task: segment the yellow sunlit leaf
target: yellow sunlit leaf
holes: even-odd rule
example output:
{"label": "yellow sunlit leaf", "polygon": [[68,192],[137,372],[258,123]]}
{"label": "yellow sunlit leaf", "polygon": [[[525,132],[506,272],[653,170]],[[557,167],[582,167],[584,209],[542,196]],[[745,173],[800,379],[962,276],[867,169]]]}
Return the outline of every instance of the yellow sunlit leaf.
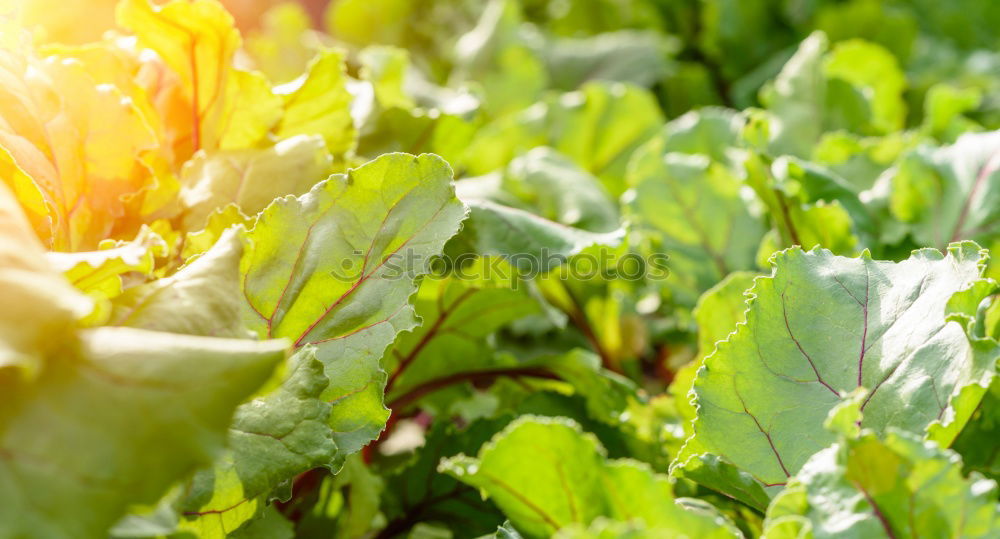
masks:
{"label": "yellow sunlit leaf", "polygon": [[68,58],[51,57],[44,60],[4,50],[0,60],[0,118],[0,145],[9,157],[2,167],[10,171],[5,177],[26,210],[40,238],[56,250],[90,249],[117,229],[131,226],[126,216],[132,198],[154,183],[147,162],[159,143],[156,135],[132,100],[110,84],[96,84],[81,62]]}

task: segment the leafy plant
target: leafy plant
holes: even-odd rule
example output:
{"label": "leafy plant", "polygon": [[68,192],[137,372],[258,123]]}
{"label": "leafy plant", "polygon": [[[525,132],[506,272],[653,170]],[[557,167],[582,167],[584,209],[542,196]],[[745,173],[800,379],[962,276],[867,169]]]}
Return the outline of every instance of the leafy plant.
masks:
{"label": "leafy plant", "polygon": [[1000,269],[991,257],[1000,246],[1000,77],[994,2],[898,0],[738,1],[336,0],[321,18],[296,2],[276,6],[254,25],[239,2],[224,0],[86,2],[92,13],[49,0],[23,1],[0,18],[0,299],[0,537],[561,537],[993,537],[1000,533],[997,454]]}

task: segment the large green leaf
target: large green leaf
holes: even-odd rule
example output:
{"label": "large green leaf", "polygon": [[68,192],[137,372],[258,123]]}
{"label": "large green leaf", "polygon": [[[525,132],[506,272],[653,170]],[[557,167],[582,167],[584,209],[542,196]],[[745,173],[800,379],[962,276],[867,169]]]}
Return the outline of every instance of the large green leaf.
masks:
{"label": "large green leaf", "polygon": [[813,453],[832,442],[834,437],[821,426],[828,412],[857,387],[866,388],[863,426],[882,433],[891,426],[920,434],[934,424],[934,437],[947,445],[962,426],[994,376],[999,351],[996,342],[967,334],[979,300],[990,294],[995,282],[980,279],[986,255],[972,242],[952,245],[946,255],[931,249],[915,251],[909,259],[898,263],[874,261],[865,253],[859,258],[843,258],[821,249],[804,252],[796,247],[774,255],[772,276],[755,280],[746,320],[706,361],[694,385],[698,409],[695,432],[678,461],[681,467],[693,455],[708,453],[722,457],[766,485],[783,485]]}
{"label": "large green leaf", "polygon": [[667,535],[683,532],[703,537],[732,537],[722,519],[692,512],[675,503],[671,485],[667,477],[655,474],[645,465],[629,460],[608,461],[604,455],[604,450],[593,436],[582,432],[575,422],[565,419],[521,416],[481,448],[477,458],[461,455],[443,460],[439,469],[462,481],[478,488],[506,514],[515,528],[529,537],[547,537],[564,528],[576,524],[588,525],[600,516],[622,521],[636,520]]}
{"label": "large green leaf", "polygon": [[[212,469],[199,473],[181,507],[187,518],[182,526],[206,536],[220,536],[246,524],[260,514],[269,498],[281,495],[276,489],[298,474],[320,466],[336,471],[346,458],[379,435],[389,414],[383,404],[384,373],[378,360],[399,331],[412,328],[417,322],[408,299],[416,289],[413,278],[427,272],[429,260],[457,229],[466,211],[453,194],[450,169],[439,157],[392,154],[320,183],[304,196],[280,198],[263,211],[249,237],[249,246],[241,261],[243,306],[246,324],[261,337],[279,335],[292,339],[299,350],[287,367],[288,373],[278,389],[239,408],[229,436],[232,448]],[[212,250],[194,262],[191,267],[211,256]]]}
{"label": "large green leaf", "polygon": [[20,383],[6,376],[0,383],[5,403],[0,419],[2,429],[0,477],[0,536],[86,537],[101,536],[124,512],[129,505],[155,502],[169,486],[210,461],[221,451],[234,408],[262,384],[285,354],[286,341],[260,342],[179,335],[124,328],[101,328],[81,331],[77,342],[71,335],[58,339],[60,349],[48,356],[36,380]]}
{"label": "large green leaf", "polygon": [[378,434],[387,416],[381,402],[385,376],[377,361],[399,331],[412,328],[417,323],[407,298],[416,290],[412,279],[428,271],[431,257],[439,254],[444,243],[455,233],[467,211],[454,195],[449,166],[435,155],[387,154],[344,175],[333,176],[303,196],[278,199],[263,212],[249,236],[251,245],[243,259],[243,290],[247,300],[249,326],[262,336],[285,336],[300,346],[313,344],[331,382],[321,398],[335,403],[330,421],[342,452],[353,453]]}
{"label": "large green leaf", "polygon": [[997,484],[976,474],[966,478],[962,475],[960,458],[951,451],[943,450],[908,433],[891,429],[883,441],[867,430],[856,439],[844,440],[813,455],[768,509],[764,537],[771,539],[806,537],[833,537],[856,538],[883,537],[994,537],[1000,530],[1000,507],[996,502]]}

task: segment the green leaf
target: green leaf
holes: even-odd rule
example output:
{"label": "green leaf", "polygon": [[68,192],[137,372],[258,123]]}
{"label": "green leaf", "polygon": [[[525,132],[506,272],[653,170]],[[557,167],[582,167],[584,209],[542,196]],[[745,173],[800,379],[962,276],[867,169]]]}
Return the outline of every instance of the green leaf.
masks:
{"label": "green leaf", "polygon": [[72,287],[45,258],[44,251],[12,193],[5,182],[0,188],[0,288],[0,296],[18,309],[5,309],[0,316],[0,376],[6,376],[8,371],[15,371],[15,376],[33,377],[42,367],[41,354],[58,346],[57,340],[52,339],[52,335],[63,335],[82,317],[91,311],[93,302]]}
{"label": "green leaf", "polygon": [[436,382],[495,366],[493,351],[486,338],[509,322],[540,311],[538,301],[528,294],[525,283],[520,282],[509,265],[498,259],[480,258],[468,266],[456,269],[457,273],[443,278],[428,278],[423,281],[416,297],[415,309],[422,322],[420,326],[400,336],[382,359],[382,366],[391,373],[387,387],[391,400],[403,399],[399,406],[413,403],[409,395],[420,395],[422,388],[433,389]]}
{"label": "green leaf", "polygon": [[713,353],[717,343],[726,339],[735,329],[737,324],[745,322],[746,304],[745,292],[753,286],[753,282],[757,274],[745,271],[732,272],[713,287],[702,294],[692,312],[697,328],[697,342],[698,346],[696,359],[678,370],[669,388],[669,393],[676,398],[678,413],[682,418],[685,432],[689,437],[693,432],[691,424],[696,415],[696,409],[691,400],[690,394],[697,371],[701,366],[705,357]]}
{"label": "green leaf", "polygon": [[46,253],[49,262],[56,268],[80,291],[88,295],[94,302],[94,311],[86,318],[86,322],[95,325],[104,323],[108,318],[111,307],[110,300],[119,296],[123,291],[123,277],[132,273],[149,278],[153,275],[156,257],[164,257],[168,255],[169,249],[164,239],[147,226],[143,226],[134,240],[127,242],[104,241],[101,246],[106,247],[97,251],[69,253],[53,252]]}
{"label": "green leaf", "polygon": [[590,80],[620,81],[649,88],[667,75],[671,67],[669,58],[678,46],[662,34],[648,31],[621,30],[583,38],[564,38],[551,40],[545,48],[545,60],[550,74],[552,87],[563,90],[573,90]]}
{"label": "green leaf", "polygon": [[600,179],[612,196],[619,196],[625,189],[625,170],[631,153],[654,134],[662,126],[662,114],[650,93],[638,87],[619,83],[590,82],[577,91],[556,96],[516,114],[502,118],[484,127],[468,145],[456,165],[472,175],[485,174],[502,168],[519,155],[534,147],[544,145],[554,148]]}
{"label": "green leaf", "polygon": [[456,232],[467,211],[454,195],[450,167],[435,155],[388,154],[347,173],[331,177],[300,197],[279,198],[261,214],[254,229],[247,235],[252,243],[242,261],[243,291],[247,300],[246,321],[258,335],[289,337],[297,347],[313,344],[331,382],[321,398],[335,404],[329,421],[343,455],[356,451],[379,434],[388,415],[381,402],[385,377],[378,360],[398,333],[417,324],[408,298],[417,289],[412,279],[427,272],[431,257],[439,254],[444,243]]}
{"label": "green leaf", "polygon": [[608,461],[604,456],[604,450],[593,436],[582,432],[577,424],[571,420],[521,416],[481,448],[477,459],[462,455],[443,460],[439,469],[479,489],[496,503],[519,531],[530,537],[549,536],[572,524],[588,525],[600,516],[622,521],[638,520],[649,527],[662,529],[662,533],[686,533],[701,536],[732,536],[722,527],[723,521],[688,511],[674,503],[671,485],[666,477],[653,473],[648,466],[629,460]]}
{"label": "green leaf", "polygon": [[828,77],[841,79],[858,88],[862,88],[871,107],[871,123],[873,128],[880,133],[887,133],[899,130],[905,125],[906,109],[901,96],[906,87],[906,78],[893,54],[881,46],[858,39],[838,42],[824,61],[824,74]]}
{"label": "green leaf", "polygon": [[971,471],[978,472],[987,477],[994,480],[1000,480],[1000,453],[995,442],[1000,436],[1000,380],[995,378],[965,427],[951,447],[963,457],[963,473],[967,474]]}
{"label": "green leaf", "polygon": [[904,223],[916,242],[922,245],[943,246],[949,242],[967,239],[985,241],[993,237],[1000,228],[1000,142],[1000,133],[962,135],[954,145],[936,148],[920,147],[905,155],[888,176],[889,207],[893,216]]}
{"label": "green leaf", "polygon": [[857,40],[838,43],[830,52],[829,42],[823,32],[815,32],[802,42],[775,80],[761,91],[760,100],[774,116],[770,148],[773,153],[808,158],[824,133],[843,129],[859,135],[885,134],[902,128],[905,112],[901,94],[905,86],[905,78],[893,55],[878,45]]}
{"label": "green leaf", "polygon": [[244,327],[242,317],[243,302],[239,286],[240,262],[243,251],[243,229],[228,229],[210,250],[171,276],[130,288],[114,301],[109,325],[123,326],[182,334],[219,337],[246,338],[252,335]]}
{"label": "green leaf", "polygon": [[259,342],[178,335],[125,328],[98,328],[79,332],[79,343],[70,337],[58,339],[61,349],[46,358],[46,364],[34,381],[20,382],[9,377],[0,380],[6,404],[0,418],[2,429],[0,481],[4,495],[0,496],[0,536],[100,537],[132,504],[155,503],[168,487],[198,467],[209,463],[221,451],[234,408],[267,380],[276,364],[284,357],[286,341]]}
{"label": "green leaf", "polygon": [[188,232],[183,239],[183,245],[181,249],[181,257],[188,262],[192,257],[202,254],[210,249],[219,239],[225,231],[236,225],[241,225],[247,229],[252,229],[257,217],[247,217],[238,206],[232,202],[222,207],[214,210],[208,215],[204,228],[195,232]]}
{"label": "green leaf", "polygon": [[300,135],[322,135],[331,154],[335,156],[343,156],[353,151],[357,144],[357,136],[350,110],[352,97],[346,88],[347,77],[345,71],[343,53],[333,50],[324,50],[317,55],[304,75],[296,80],[276,88],[275,92],[284,97],[284,113],[274,132],[280,139]]}
{"label": "green leaf", "polygon": [[768,509],[763,536],[774,539],[809,536],[868,537],[993,537],[1000,528],[996,483],[975,474],[968,478],[962,476],[960,459],[952,451],[944,450],[909,433],[890,429],[883,441],[867,430],[858,439],[846,439],[813,455]]}
{"label": "green leaf", "polygon": [[548,85],[548,76],[541,52],[531,45],[538,40],[527,37],[519,2],[508,0],[494,0],[485,4],[475,26],[455,41],[454,48],[455,66],[449,77],[449,85],[468,84],[476,88],[482,96],[483,106],[491,117],[499,117],[530,105],[538,100]]}
{"label": "green leaf", "polygon": [[315,55],[320,40],[317,34],[311,30],[311,21],[304,7],[297,3],[280,3],[267,10],[261,18],[260,27],[250,32],[246,39],[245,48],[253,58],[256,67],[275,83],[284,83],[294,79],[304,72]]}
{"label": "green leaf", "polygon": [[646,227],[670,257],[671,275],[668,282],[682,300],[690,304],[704,291],[733,271],[753,268],[756,246],[764,232],[760,219],[751,212],[750,203],[741,191],[742,182],[736,171],[727,166],[738,122],[734,114],[718,109],[708,109],[703,113],[693,112],[667,125],[662,134],[636,152],[629,167],[629,182],[634,188],[629,205],[634,220],[641,226]]}
{"label": "green leaf", "polygon": [[261,211],[276,197],[303,194],[318,182],[327,178],[331,169],[331,159],[320,136],[295,136],[263,149],[241,149],[198,154],[185,164],[181,177],[182,186],[180,196],[184,214],[183,221],[185,229],[194,231],[206,226],[208,217],[215,211],[229,204],[236,204],[246,215],[253,215]]}
{"label": "green leaf", "polygon": [[717,455],[706,453],[696,439],[689,439],[683,448],[675,464],[671,469],[671,475],[691,480],[723,494],[759,511],[764,511],[770,501],[770,496],[757,479]]}
{"label": "green leaf", "polygon": [[581,168],[568,158],[549,148],[541,147],[532,150],[511,162],[503,176],[502,189],[532,208],[538,215],[565,225],[595,232],[611,232],[619,227],[618,208],[598,179]]}
{"label": "green leaf", "polygon": [[331,405],[320,397],[329,384],[322,363],[316,359],[315,349],[307,346],[290,359],[287,377],[276,390],[239,407],[229,429],[229,449],[215,462],[214,467],[198,472],[177,507],[183,516],[178,529],[195,533],[200,537],[225,537],[227,533],[256,520],[275,491],[282,483],[310,469],[323,466],[337,471],[343,459],[328,422]]}
{"label": "green leaf", "polygon": [[415,105],[414,101],[406,91],[405,85],[407,73],[410,68],[409,53],[404,49],[387,46],[373,45],[365,48],[360,52],[358,59],[362,66],[360,72],[362,79],[371,82],[376,102],[385,109],[398,108],[406,110],[412,109]]}
{"label": "green leaf", "polygon": [[[973,243],[954,244],[945,255],[932,249],[916,250],[910,258],[900,263],[874,261],[865,253],[859,258],[842,258],[820,248],[807,252],[794,248],[775,254],[773,275],[755,281],[745,323],[706,360],[694,385],[698,409],[694,435],[679,462],[699,451],[719,455],[766,485],[781,485],[800,469],[810,455],[834,440],[822,425],[829,412],[859,386],[868,390],[860,409],[865,413],[861,426],[881,433],[891,426],[919,434],[938,421],[945,427],[936,437],[946,445],[968,418],[969,409],[979,398],[962,393],[965,388],[978,388],[979,397],[993,378],[998,354],[997,344],[968,335],[968,308],[990,293],[994,283],[980,279],[986,255]],[[905,406],[907,414],[897,413]]]}
{"label": "green leaf", "polygon": [[470,210],[469,218],[461,232],[447,247],[446,252],[456,261],[462,256],[481,255],[505,257],[519,271],[534,275],[547,272],[565,262],[567,258],[578,253],[591,246],[612,247],[620,245],[625,231],[619,229],[603,233],[590,232],[551,221],[524,210],[499,204],[486,200],[465,197],[464,201]]}
{"label": "green leaf", "polygon": [[747,182],[755,191],[771,213],[774,227],[760,245],[757,256],[760,265],[765,266],[770,255],[783,248],[795,245],[808,249],[819,246],[828,249],[836,254],[850,256],[858,253],[860,244],[874,241],[876,232],[872,216],[860,200],[856,192],[839,177],[811,163],[788,157],[777,158],[766,167],[766,158],[754,154],[746,162],[748,177]]}

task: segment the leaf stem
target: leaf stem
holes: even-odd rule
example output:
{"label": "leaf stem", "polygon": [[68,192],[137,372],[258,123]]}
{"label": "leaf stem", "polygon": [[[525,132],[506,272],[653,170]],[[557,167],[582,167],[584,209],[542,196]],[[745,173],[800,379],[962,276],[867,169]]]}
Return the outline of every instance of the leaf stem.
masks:
{"label": "leaf stem", "polygon": [[517,367],[497,369],[460,372],[426,381],[411,388],[388,402],[388,407],[394,411],[406,407],[424,396],[455,384],[466,382],[481,383],[490,382],[502,377],[511,377],[515,378],[526,377],[558,380],[562,379],[544,367],[532,366],[534,367]]}

